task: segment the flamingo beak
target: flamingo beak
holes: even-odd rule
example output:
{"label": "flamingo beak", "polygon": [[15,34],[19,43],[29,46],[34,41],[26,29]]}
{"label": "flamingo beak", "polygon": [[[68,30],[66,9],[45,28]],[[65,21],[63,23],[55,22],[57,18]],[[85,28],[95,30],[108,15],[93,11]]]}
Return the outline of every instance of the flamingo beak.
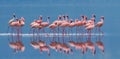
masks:
{"label": "flamingo beak", "polygon": [[48,18],[49,19],[50,19],[49,15]]}
{"label": "flamingo beak", "polygon": [[61,17],[58,18],[61,19]]}

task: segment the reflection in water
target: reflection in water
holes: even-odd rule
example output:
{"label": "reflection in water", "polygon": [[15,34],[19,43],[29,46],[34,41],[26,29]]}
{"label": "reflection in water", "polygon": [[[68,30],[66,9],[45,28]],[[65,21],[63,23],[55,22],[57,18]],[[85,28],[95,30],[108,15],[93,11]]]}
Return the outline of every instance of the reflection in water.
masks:
{"label": "reflection in water", "polygon": [[[83,55],[87,53],[90,53],[94,55],[96,52],[96,48],[100,48],[99,49],[102,53],[103,55],[104,53],[104,45],[101,40],[101,38],[104,36],[100,35],[80,35],[74,36],[74,34],[71,38],[71,34],[70,36],[64,36],[65,40],[64,41],[62,40],[58,40],[58,36],[53,35],[53,36],[48,37],[44,37],[39,35],[40,36],[37,36],[33,34],[33,35],[30,39],[31,43],[30,41],[31,48],[32,46],[36,51],[36,49],[40,49],[39,50],[42,55],[42,52],[47,52],[50,57],[50,50],[53,50],[59,53],[67,54],[65,55],[76,53],[74,52],[75,50],[78,51],[80,50]],[[9,39],[9,45],[14,51],[15,52],[22,51],[22,53],[25,49],[25,47],[20,39],[20,41],[15,39],[18,37],[17,36],[13,36],[13,38],[11,39]],[[59,37],[59,39],[62,39],[62,37]],[[71,39],[72,37],[74,39]],[[95,37],[96,41],[94,39]],[[80,38],[75,38],[78,37]],[[90,52],[87,51],[89,50]]]}
{"label": "reflection in water", "polygon": [[[81,50],[81,54],[83,54],[83,55],[87,53],[89,49],[92,55],[95,55],[96,53],[96,46],[100,49],[103,54],[104,52],[104,45],[101,41],[101,36],[103,36],[103,33],[100,29],[100,28],[103,24],[104,17],[102,16],[101,16],[100,20],[96,25],[95,22],[95,15],[93,14],[91,19],[87,21],[87,16],[81,16],[82,20],[80,22],[77,18],[74,23],[71,18],[70,22],[68,19],[68,16],[58,16],[58,20],[56,20],[56,21],[52,23],[54,24],[49,25],[49,20],[46,25],[45,23],[43,26],[44,21],[42,24],[42,16],[40,16],[40,19],[32,22],[30,25],[31,28],[30,31],[29,35],[32,31],[32,36],[30,36],[30,42],[31,40],[30,45],[35,49],[39,49],[40,51],[40,53],[45,52],[49,53],[48,54],[49,57],[50,55],[50,49],[52,49],[60,53],[66,54],[66,55],[75,53],[74,50]],[[25,46],[23,44],[21,39],[22,33],[21,28],[24,24],[24,19],[23,17],[19,20],[15,18],[15,17],[15,15],[11,21],[10,19],[10,22],[9,23],[11,28],[12,28],[10,32],[13,33],[9,36],[11,37],[11,41],[9,38],[9,45],[15,52],[22,51],[22,53],[25,49]],[[53,33],[52,34],[52,35],[48,33],[43,29],[47,26],[48,26]],[[99,34],[97,35],[92,35],[92,31],[94,30],[94,33],[97,33],[97,31],[93,29],[96,28],[98,28],[98,32]],[[97,40],[95,44],[92,39],[94,38],[92,37],[98,37],[96,38]],[[74,31],[71,29],[73,28],[77,29]],[[42,33],[46,33],[48,34],[44,35],[46,34],[40,35]],[[48,20],[51,18],[49,17],[46,19]],[[17,20],[15,21],[12,21],[15,19]],[[16,33],[16,35],[12,35],[15,33]],[[86,33],[87,35],[83,34]],[[99,35],[101,34],[102,32],[102,35]],[[76,32],[75,34],[73,33]],[[15,24],[13,23],[15,22]],[[68,28],[70,29],[67,29]]]}

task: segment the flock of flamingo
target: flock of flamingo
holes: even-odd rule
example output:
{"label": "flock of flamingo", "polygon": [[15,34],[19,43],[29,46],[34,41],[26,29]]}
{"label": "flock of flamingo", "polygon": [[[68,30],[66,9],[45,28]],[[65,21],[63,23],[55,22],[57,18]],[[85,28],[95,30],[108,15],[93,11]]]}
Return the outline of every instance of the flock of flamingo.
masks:
{"label": "flock of flamingo", "polygon": [[[81,53],[84,54],[89,50],[90,50],[93,55],[96,53],[96,47],[94,46],[97,46],[103,54],[104,52],[104,45],[101,41],[100,38],[100,34],[99,37],[95,44],[91,41],[91,34],[94,29],[94,31],[95,33],[104,34],[101,30],[100,28],[101,28],[104,22],[104,16],[102,16],[100,17],[100,21],[96,23],[95,21],[96,15],[94,14],[92,14],[92,16],[89,21],[87,17],[87,16],[84,15],[80,16],[81,21],[80,19],[79,21],[79,18],[78,18],[74,20],[67,15],[59,15],[56,20],[51,23],[49,22],[50,18],[49,15],[46,20],[47,20],[47,22],[43,22],[43,17],[41,16],[40,15],[38,20],[34,20],[34,21],[30,23],[30,34],[32,31],[32,35],[30,39],[31,40],[30,45],[35,49],[39,49],[41,53],[44,52],[48,52],[49,57],[50,55],[50,49],[55,50],[57,52],[63,53],[66,54],[73,54],[73,50],[75,49],[76,50],[81,50]],[[24,17],[22,17],[19,19],[17,18],[15,14],[13,14],[13,18],[11,20],[10,18],[9,24],[9,28],[8,28],[11,34],[12,35],[8,36],[12,38],[9,38],[9,45],[14,51],[15,52],[24,52],[25,48],[25,47],[21,39],[22,30],[20,29],[25,25],[25,21]],[[76,36],[73,37],[72,34],[67,37],[66,39],[65,34],[67,34],[74,33],[75,31]],[[81,39],[85,36],[83,35],[81,35],[85,33],[89,34],[87,35],[87,39],[85,40]],[[42,33],[48,33],[46,38],[40,35]],[[53,35],[52,39],[49,37],[49,33],[53,33]],[[80,33],[82,34],[80,35],[76,35],[78,34]],[[61,34],[62,37],[61,38],[59,34]],[[45,41],[50,41],[50,43],[49,43]],[[16,35],[13,34],[16,33]],[[57,33],[58,35],[55,34]],[[46,30],[44,29],[48,29]],[[76,38],[76,42],[75,40]],[[49,32],[48,30],[49,29]],[[35,35],[36,34],[38,35]]]}

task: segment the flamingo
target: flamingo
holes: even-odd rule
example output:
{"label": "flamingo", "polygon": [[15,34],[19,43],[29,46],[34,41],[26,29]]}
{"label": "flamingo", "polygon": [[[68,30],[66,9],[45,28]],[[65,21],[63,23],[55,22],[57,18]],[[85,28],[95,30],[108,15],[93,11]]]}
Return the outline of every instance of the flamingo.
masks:
{"label": "flamingo", "polygon": [[17,18],[15,22],[12,18],[9,22],[9,25],[12,27],[18,26],[16,25],[20,23],[19,22]]}
{"label": "flamingo", "polygon": [[[16,18],[15,14],[14,13],[13,17],[9,22],[9,26],[16,29],[17,31],[18,41],[10,43],[11,47],[14,48],[15,50],[19,50],[23,52],[25,49],[25,48],[21,41],[20,40],[19,36],[19,32],[22,32],[19,30],[23,25],[24,27],[25,22],[23,21],[25,20],[24,17],[21,17],[21,19],[17,19]],[[15,22],[15,18],[16,20]],[[12,46],[13,46],[14,47],[12,47]],[[15,48],[15,47],[16,47],[17,48]]]}
{"label": "flamingo", "polygon": [[49,25],[49,21],[50,17],[48,15],[47,20],[47,22],[43,22],[42,21],[41,26],[45,27]]}
{"label": "flamingo", "polygon": [[54,33],[53,38],[54,41],[54,37],[56,32],[55,28],[57,27],[57,23],[53,24],[55,23],[53,23],[48,26],[52,31]]}
{"label": "flamingo", "polygon": [[[72,28],[75,27],[75,21],[74,23],[72,19],[70,19],[69,24],[69,31],[71,31],[72,33]],[[70,35],[69,38],[70,40]],[[69,32],[69,33],[70,33],[71,32]],[[71,37],[71,39],[72,39],[72,38]]]}
{"label": "flamingo", "polygon": [[[41,21],[41,20],[42,19],[38,20],[34,20],[30,25],[31,28],[33,28],[33,41],[31,41],[30,45],[31,43],[31,45],[34,49],[38,49],[39,47],[39,46],[38,42],[34,41],[34,30],[38,28],[39,31],[41,27],[40,25]],[[40,17],[41,18],[41,15]],[[39,32],[38,31],[38,33],[39,33]]]}
{"label": "flamingo", "polygon": [[21,19],[19,21],[20,24],[17,26],[21,27],[25,25],[25,21],[24,17],[21,17]]}
{"label": "flamingo", "polygon": [[63,22],[59,19],[61,19],[61,15],[59,15],[57,20],[54,21],[53,24],[57,23],[57,26],[60,26],[62,23]]}
{"label": "flamingo", "polygon": [[76,30],[78,31],[78,29],[81,25],[82,27],[84,23],[83,21],[85,21],[84,16],[81,16],[81,20],[77,19],[75,21]]}
{"label": "flamingo", "polygon": [[[61,19],[61,15],[59,15],[57,20],[54,21],[53,24],[56,24],[58,28],[58,35],[59,33],[59,28],[62,23]],[[58,36],[58,42],[59,40],[59,34]]]}
{"label": "flamingo", "polygon": [[102,27],[104,23],[104,16],[101,16],[100,21],[94,26],[98,27],[99,32],[100,32],[104,33],[100,30],[100,27]]}
{"label": "flamingo", "polygon": [[91,49],[93,55],[94,55],[96,51],[95,48],[94,44],[91,42],[91,37],[90,33],[91,35],[91,30],[96,26],[94,25],[95,19],[95,15],[92,15],[91,21],[90,19],[87,23],[90,23],[90,25],[89,25],[84,29],[87,29],[89,34],[88,41],[85,43],[88,48]]}
{"label": "flamingo", "polygon": [[[64,43],[64,38],[65,28],[69,26],[68,17],[68,16],[64,16],[63,17],[62,24],[60,26],[62,27],[63,31],[62,30],[63,34],[62,32],[63,39],[62,39]],[[66,17],[66,21],[65,18],[65,17]]]}
{"label": "flamingo", "polygon": [[82,23],[84,26],[87,22],[87,16],[80,16],[83,18]]}
{"label": "flamingo", "polygon": [[35,22],[39,23],[42,23],[42,15],[40,15],[39,18],[40,19]]}
{"label": "flamingo", "polygon": [[75,26],[75,21],[74,23],[72,19],[70,19],[70,22],[69,27],[71,27],[71,28]]}
{"label": "flamingo", "polygon": [[[88,30],[88,34],[91,34],[91,30],[96,26],[94,25],[95,19],[95,15],[92,15],[92,17],[90,21],[89,19],[85,26],[85,30],[86,28]],[[87,25],[87,26],[86,27],[86,25]]]}

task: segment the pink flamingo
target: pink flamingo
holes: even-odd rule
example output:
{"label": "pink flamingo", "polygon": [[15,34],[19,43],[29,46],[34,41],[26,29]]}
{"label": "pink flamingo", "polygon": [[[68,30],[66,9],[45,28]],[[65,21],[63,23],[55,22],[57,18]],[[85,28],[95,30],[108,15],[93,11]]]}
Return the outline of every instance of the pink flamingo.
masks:
{"label": "pink flamingo", "polygon": [[[72,34],[72,28],[75,27],[75,22],[72,21],[72,19],[70,19],[69,25],[70,29],[69,27],[69,32],[70,34],[70,30]],[[70,40],[70,35],[69,38]],[[72,38],[71,37],[71,39],[72,39]]]}
{"label": "pink flamingo", "polygon": [[78,35],[77,35],[79,31],[80,33],[79,29],[80,31],[79,27],[83,25],[82,22],[82,20],[79,21],[78,19],[75,19],[75,23],[76,29],[76,39],[78,39]]}
{"label": "pink flamingo", "polygon": [[[21,41],[20,42],[19,33],[20,31],[21,33],[20,29],[23,25],[24,27],[25,22],[24,21],[24,17],[21,17],[21,19],[16,19],[16,21],[13,20],[16,18],[15,15],[14,13],[13,17],[14,18],[9,21],[9,25],[12,27],[16,27],[15,28],[17,31],[18,41],[14,42],[12,42],[13,46],[18,46],[16,48],[14,47],[17,51],[18,49],[23,52],[25,49],[25,48]],[[10,44],[11,44],[11,43],[10,42]],[[14,44],[13,45],[13,43],[14,43]]]}
{"label": "pink flamingo", "polygon": [[53,23],[49,25],[49,27],[52,31],[54,33],[53,38],[53,43],[54,41],[56,31],[55,28],[57,27],[57,23]]}
{"label": "pink flamingo", "polygon": [[31,28],[33,28],[33,39],[30,44],[32,45],[30,46],[32,46],[36,49],[37,49],[39,45],[38,44],[38,43],[34,41],[34,33],[35,29],[39,27],[40,24],[36,21],[38,20],[34,20],[30,25]]}
{"label": "pink flamingo", "polygon": [[[64,44],[64,38],[65,28],[69,26],[68,17],[68,16],[64,16],[63,17],[62,24],[60,25],[62,28],[63,29],[62,34],[63,40],[62,38]],[[66,17],[66,21],[65,18],[65,17]]]}
{"label": "pink flamingo", "polygon": [[44,32],[44,28],[48,26],[49,24],[50,17],[48,15],[47,20],[47,22],[43,22],[40,24],[43,28],[43,32]]}
{"label": "pink flamingo", "polygon": [[104,33],[100,30],[100,26],[101,28],[104,23],[104,16],[101,16],[101,17],[100,21],[94,26],[98,27],[99,32],[100,32]]}
{"label": "pink flamingo", "polygon": [[47,20],[47,22],[43,22],[42,21],[41,26],[45,27],[49,25],[49,21],[50,17],[48,15]]}
{"label": "pink flamingo", "polygon": [[[59,33],[59,28],[62,23],[63,22],[59,19],[61,19],[61,15],[59,15],[57,20],[54,21],[53,24],[56,24],[58,28],[58,35]],[[59,34],[58,36],[58,42],[59,40]]]}
{"label": "pink flamingo", "polygon": [[59,19],[61,19],[61,15],[59,15],[57,20],[54,21],[53,24],[57,23],[57,26],[60,26],[62,23],[63,22]]}
{"label": "pink flamingo", "polygon": [[87,23],[87,24],[90,23],[87,27],[86,25],[86,28],[84,28],[88,30],[89,38],[88,36],[88,41],[85,43],[88,48],[92,50],[92,54],[94,55],[96,51],[95,52],[95,47],[93,43],[91,41],[91,30],[96,26],[94,25],[95,19],[95,15],[92,15],[91,21],[90,19]]}
{"label": "pink flamingo", "polygon": [[[95,19],[95,15],[92,15],[92,16],[91,20],[88,21],[85,26],[87,27],[84,28],[88,30],[88,34],[91,34],[91,30],[96,26],[94,25]],[[87,25],[88,26],[86,26],[86,25]]]}
{"label": "pink flamingo", "polygon": [[39,19],[39,20],[35,21],[40,24],[41,22],[42,24],[42,16],[40,14]]}
{"label": "pink flamingo", "polygon": [[82,23],[84,26],[87,22],[87,16],[80,16],[83,18]]}

